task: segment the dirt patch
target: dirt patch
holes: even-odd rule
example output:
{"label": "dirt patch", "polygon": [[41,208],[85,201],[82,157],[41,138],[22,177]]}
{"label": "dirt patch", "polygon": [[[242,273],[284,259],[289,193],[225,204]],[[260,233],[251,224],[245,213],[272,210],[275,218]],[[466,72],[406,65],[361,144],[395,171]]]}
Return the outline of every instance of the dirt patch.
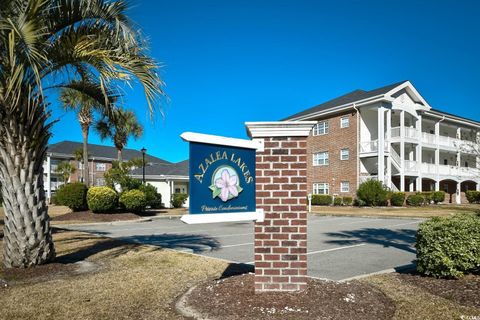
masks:
{"label": "dirt patch", "polygon": [[51,221],[55,223],[56,222],[82,222],[86,223],[95,222],[111,222],[118,221],[135,220],[144,217],[133,213],[93,213],[90,211],[80,211],[78,212],[71,212],[58,216],[52,218]]}
{"label": "dirt patch", "polygon": [[185,301],[187,308],[192,308],[202,316],[211,319],[294,319],[298,320],[315,318],[316,319],[391,319],[395,311],[395,307],[392,301],[379,290],[372,286],[358,282],[340,283],[313,279],[309,280],[307,290],[297,293],[270,293],[254,294],[254,274],[247,274],[203,283],[190,292]]}
{"label": "dirt patch", "polygon": [[66,264],[53,262],[48,264],[42,265],[37,266],[29,268],[8,268],[2,267],[1,274],[2,272],[2,277],[7,283],[16,282],[23,282],[27,281],[29,282],[34,279],[47,279],[53,276],[58,277],[62,275],[71,274],[77,268],[72,264]]}
{"label": "dirt patch", "polygon": [[438,279],[429,277],[425,277],[418,274],[399,274],[398,277],[409,284],[419,287],[432,294],[447,299],[455,301],[459,305],[475,307],[480,309],[480,275],[468,275],[457,280],[451,279]]}

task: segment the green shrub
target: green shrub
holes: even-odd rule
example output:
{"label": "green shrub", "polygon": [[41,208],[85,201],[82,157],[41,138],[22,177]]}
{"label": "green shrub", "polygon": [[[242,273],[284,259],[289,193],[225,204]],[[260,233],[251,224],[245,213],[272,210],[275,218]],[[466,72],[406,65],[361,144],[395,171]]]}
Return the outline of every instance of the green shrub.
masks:
{"label": "green shrub", "polygon": [[89,188],[87,195],[87,200],[88,206],[91,211],[95,213],[107,212],[112,211],[117,208],[118,197],[116,192],[112,189],[108,187],[93,187]]}
{"label": "green shrub", "polygon": [[436,217],[420,224],[417,234],[417,270],[423,274],[435,277],[457,278],[468,272],[480,268],[480,215],[458,215],[450,217]]}
{"label": "green shrub", "polygon": [[141,191],[146,195],[147,206],[154,209],[158,209],[161,208],[162,204],[162,199],[161,194],[157,192],[157,188],[152,185],[147,183],[148,184],[143,185],[143,184],[137,189]]}
{"label": "green shrub", "polygon": [[335,197],[334,200],[334,206],[341,206],[343,204],[342,197]]}
{"label": "green shrub", "polygon": [[405,193],[403,192],[395,192],[391,194],[390,202],[392,206],[403,206],[405,201]]}
{"label": "green shrub", "polygon": [[119,201],[121,205],[125,207],[128,211],[136,212],[140,212],[144,210],[147,204],[147,198],[144,192],[140,191],[141,190],[133,189],[135,190],[131,190],[123,192],[120,197]]}
{"label": "green shrub", "polygon": [[432,203],[433,199],[433,192],[418,192],[416,193],[422,196],[423,196],[424,200],[424,204],[428,205]]}
{"label": "green shrub", "polygon": [[348,206],[352,205],[353,201],[353,198],[348,196],[344,197],[343,198],[343,204]]}
{"label": "green shrub", "polygon": [[366,206],[365,200],[364,202],[362,199],[360,199],[356,198],[353,203],[354,206],[363,207],[361,206]]}
{"label": "green shrub", "polygon": [[319,206],[331,205],[333,200],[332,196],[330,195],[322,195],[314,194],[316,195],[312,195],[312,197],[311,204],[314,205],[321,205]]}
{"label": "green shrub", "polygon": [[370,206],[381,206],[386,204],[388,192],[386,188],[382,184],[380,181],[374,180],[367,180],[360,185],[357,191],[357,195],[358,199],[364,201],[365,205]]}
{"label": "green shrub", "polygon": [[435,204],[437,204],[441,202],[444,202],[445,198],[445,192],[443,191],[434,191],[432,195],[432,199]]}
{"label": "green shrub", "polygon": [[412,195],[409,195],[406,200],[408,206],[422,206],[425,202],[425,198],[420,194],[416,194]]}
{"label": "green shrub", "polygon": [[172,195],[171,204],[174,208],[181,208],[184,204],[186,200],[188,197],[188,195],[183,193],[175,193]]}
{"label": "green shrub", "polygon": [[471,191],[466,191],[466,197],[469,203],[480,203],[480,191],[476,191],[470,190]]}
{"label": "green shrub", "polygon": [[55,196],[55,200],[58,205],[63,205],[68,207],[74,211],[81,211],[87,209],[86,194],[87,196],[87,187],[83,183],[77,182],[76,183],[66,184],[61,186],[57,191]]}

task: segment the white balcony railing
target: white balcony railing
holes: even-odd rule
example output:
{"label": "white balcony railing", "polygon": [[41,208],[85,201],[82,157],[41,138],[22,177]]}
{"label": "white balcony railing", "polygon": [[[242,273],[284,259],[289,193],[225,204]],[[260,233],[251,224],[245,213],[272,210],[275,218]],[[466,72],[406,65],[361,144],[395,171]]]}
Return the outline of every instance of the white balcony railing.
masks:
{"label": "white balcony railing", "polygon": [[404,170],[408,172],[417,171],[417,163],[416,161],[408,160],[404,160]]}
{"label": "white balcony railing", "polygon": [[441,176],[451,176],[466,177],[470,177],[475,180],[480,174],[480,170],[476,168],[466,167],[460,167],[449,165],[437,165],[429,163],[422,163],[421,168],[422,173],[426,174],[435,175],[437,174]]}
{"label": "white balcony railing", "polygon": [[[360,142],[360,153],[364,153],[377,152],[378,150],[378,140],[371,140],[373,141],[368,141]],[[386,140],[384,143],[384,150],[387,151],[388,151],[388,143]]]}

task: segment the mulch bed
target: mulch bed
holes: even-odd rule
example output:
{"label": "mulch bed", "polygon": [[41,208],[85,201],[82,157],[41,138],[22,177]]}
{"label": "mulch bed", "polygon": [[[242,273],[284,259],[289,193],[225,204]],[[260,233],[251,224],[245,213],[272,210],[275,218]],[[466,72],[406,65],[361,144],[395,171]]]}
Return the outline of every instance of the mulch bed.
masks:
{"label": "mulch bed", "polygon": [[111,222],[118,221],[133,220],[141,218],[143,216],[132,213],[119,212],[117,213],[93,213],[90,211],[81,211],[77,212],[72,212],[52,218],[51,220],[56,222],[65,221],[70,221],[93,222]]}
{"label": "mulch bed", "polygon": [[391,319],[395,311],[395,305],[384,293],[369,285],[358,282],[340,283],[313,279],[309,279],[307,291],[295,293],[268,293],[254,294],[254,278],[253,274],[247,274],[201,284],[190,293],[186,300],[187,307],[191,308],[206,318],[213,319],[293,319],[297,320],[310,319],[340,319],[344,320],[353,319],[357,320],[364,319]]}
{"label": "mulch bed", "polygon": [[472,307],[480,308],[480,275],[467,275],[459,279],[438,279],[419,275],[415,273],[409,274],[401,274],[397,275],[401,280],[406,282],[411,285],[419,287],[434,295],[447,299],[452,300],[460,305]]}

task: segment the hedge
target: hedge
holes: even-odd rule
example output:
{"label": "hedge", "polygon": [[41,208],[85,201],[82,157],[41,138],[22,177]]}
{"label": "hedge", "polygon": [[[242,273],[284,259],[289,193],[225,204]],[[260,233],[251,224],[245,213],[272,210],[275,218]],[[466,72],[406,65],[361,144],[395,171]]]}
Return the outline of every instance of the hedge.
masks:
{"label": "hedge", "polygon": [[368,206],[382,206],[386,204],[387,200],[388,191],[387,190],[380,181],[374,180],[367,180],[360,185],[357,191],[357,198],[362,201]]}
{"label": "hedge", "polygon": [[394,206],[403,206],[405,201],[405,193],[403,192],[394,192],[391,194],[390,201],[391,205]]}
{"label": "hedge", "polygon": [[322,195],[314,194],[316,195],[312,195],[311,204],[314,205],[321,205],[319,206],[331,205],[333,201],[333,199],[331,195]]}
{"label": "hedge", "polygon": [[136,212],[140,212],[144,210],[147,204],[147,198],[144,192],[140,191],[141,190],[133,189],[135,190],[131,190],[123,192],[121,196],[120,195],[119,203],[123,206],[129,211]]}
{"label": "hedge", "polygon": [[342,197],[335,197],[334,200],[334,206],[341,206],[343,204]]}
{"label": "hedge", "polygon": [[117,207],[118,197],[116,192],[112,189],[108,187],[91,187],[88,191],[87,196],[87,200],[88,206],[91,211],[95,213],[108,212],[112,211]]}
{"label": "hedge", "polygon": [[142,185],[137,189],[144,193],[146,197],[147,204],[150,208],[157,209],[161,208],[162,204],[162,197],[160,193],[158,193],[157,188],[152,185],[147,183],[148,184]]}
{"label": "hedge", "polygon": [[348,196],[344,197],[343,198],[343,204],[348,206],[352,205],[353,201],[353,198]]}
{"label": "hedge", "polygon": [[476,191],[470,190],[471,191],[466,191],[466,197],[469,203],[480,203],[480,191]]}
{"label": "hedge", "polygon": [[188,197],[188,195],[183,193],[175,193],[172,195],[171,204],[174,208],[181,208],[184,204],[186,200]]}
{"label": "hedge", "polygon": [[432,199],[435,204],[438,204],[440,202],[444,202],[445,198],[445,192],[443,191],[434,191],[432,195]]}
{"label": "hedge", "polygon": [[416,194],[412,195],[409,195],[406,200],[408,206],[422,206],[425,202],[425,197],[420,194]]}
{"label": "hedge", "polygon": [[63,205],[69,207],[73,211],[81,211],[87,209],[87,187],[83,183],[77,182],[76,183],[66,184],[60,187],[55,194],[54,203],[59,205]]}
{"label": "hedge", "polygon": [[450,217],[436,217],[420,224],[417,234],[417,269],[420,273],[434,277],[451,278],[457,278],[480,267],[480,216],[463,214]]}

